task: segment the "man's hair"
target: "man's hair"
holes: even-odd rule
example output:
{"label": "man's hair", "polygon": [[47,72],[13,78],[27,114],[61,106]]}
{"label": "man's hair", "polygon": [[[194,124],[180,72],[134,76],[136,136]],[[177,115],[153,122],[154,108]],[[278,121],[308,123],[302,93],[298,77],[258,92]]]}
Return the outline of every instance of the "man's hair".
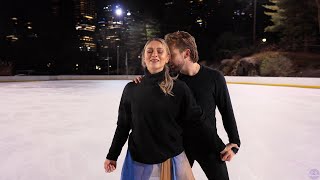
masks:
{"label": "man's hair", "polygon": [[197,62],[199,59],[197,47],[195,40],[195,38],[187,32],[183,31],[176,31],[178,32],[169,33],[165,35],[165,40],[169,46],[172,46],[176,48],[181,52],[187,49],[191,50],[190,51],[190,58],[192,62]]}

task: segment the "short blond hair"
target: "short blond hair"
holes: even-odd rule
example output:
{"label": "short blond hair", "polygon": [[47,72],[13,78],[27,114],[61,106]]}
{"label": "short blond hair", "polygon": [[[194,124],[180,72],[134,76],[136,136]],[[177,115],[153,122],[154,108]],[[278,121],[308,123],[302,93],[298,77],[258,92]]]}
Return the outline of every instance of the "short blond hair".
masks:
{"label": "short blond hair", "polygon": [[175,32],[166,34],[165,36],[165,40],[168,45],[177,48],[181,52],[187,49],[191,50],[190,51],[190,58],[192,62],[198,62],[199,59],[197,47],[195,40],[195,38],[187,32],[183,31],[177,31]]}

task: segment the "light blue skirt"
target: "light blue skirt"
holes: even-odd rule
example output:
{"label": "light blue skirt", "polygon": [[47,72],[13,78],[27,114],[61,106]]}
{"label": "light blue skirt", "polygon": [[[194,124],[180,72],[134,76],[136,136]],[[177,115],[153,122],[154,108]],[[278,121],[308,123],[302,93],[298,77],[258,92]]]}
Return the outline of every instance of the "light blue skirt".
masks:
{"label": "light blue skirt", "polygon": [[[134,161],[131,156],[129,151],[128,149],[127,153],[122,169],[121,176],[121,180],[160,180],[161,166],[162,163],[156,164],[145,164]],[[171,161],[171,179],[169,180],[193,180],[195,179],[192,172],[190,165],[186,156],[184,152],[182,152],[182,153],[170,159]]]}

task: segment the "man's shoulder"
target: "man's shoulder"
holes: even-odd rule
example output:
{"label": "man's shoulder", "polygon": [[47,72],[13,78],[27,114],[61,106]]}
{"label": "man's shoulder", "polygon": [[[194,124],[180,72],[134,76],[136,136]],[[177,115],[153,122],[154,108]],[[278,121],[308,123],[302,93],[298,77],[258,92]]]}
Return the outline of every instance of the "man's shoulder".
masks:
{"label": "man's shoulder", "polygon": [[201,65],[204,73],[205,73],[211,77],[215,79],[219,78],[219,77],[223,76],[222,72],[218,70],[211,68],[213,67],[204,66],[206,65]]}
{"label": "man's shoulder", "polygon": [[209,73],[215,74],[220,73],[222,73],[220,71],[208,66],[202,65],[201,65],[203,68],[203,70]]}
{"label": "man's shoulder", "polygon": [[187,87],[186,83],[182,80],[178,79],[175,79],[174,81],[174,85],[177,87],[183,87],[181,88]]}

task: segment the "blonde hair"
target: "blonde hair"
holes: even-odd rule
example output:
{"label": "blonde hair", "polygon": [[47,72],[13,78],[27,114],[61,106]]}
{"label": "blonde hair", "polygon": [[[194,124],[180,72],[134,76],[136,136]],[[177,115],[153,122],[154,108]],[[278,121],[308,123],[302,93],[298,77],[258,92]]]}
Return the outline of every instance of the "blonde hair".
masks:
{"label": "blonde hair", "polygon": [[[165,78],[164,79],[159,85],[160,89],[165,93],[165,95],[175,96],[174,95],[172,91],[174,83],[174,81],[176,78],[171,77],[169,72],[169,68],[166,64],[164,67],[165,74]],[[169,57],[171,56],[169,47],[168,46],[164,39],[158,38],[153,38],[149,40],[148,40],[145,45],[141,53],[142,60],[141,62],[143,67],[146,67],[146,65],[144,61],[145,59],[145,52],[146,48],[150,42],[151,43],[153,41],[157,41],[161,43],[164,47]]]}
{"label": "blonde hair", "polygon": [[185,51],[183,50],[189,49],[190,51],[190,58],[192,62],[197,62],[199,59],[197,47],[195,40],[195,38],[187,32],[183,31],[178,31],[176,32],[170,33],[165,35],[165,39],[166,43],[170,46],[174,46],[174,47],[179,49],[180,52]]}

